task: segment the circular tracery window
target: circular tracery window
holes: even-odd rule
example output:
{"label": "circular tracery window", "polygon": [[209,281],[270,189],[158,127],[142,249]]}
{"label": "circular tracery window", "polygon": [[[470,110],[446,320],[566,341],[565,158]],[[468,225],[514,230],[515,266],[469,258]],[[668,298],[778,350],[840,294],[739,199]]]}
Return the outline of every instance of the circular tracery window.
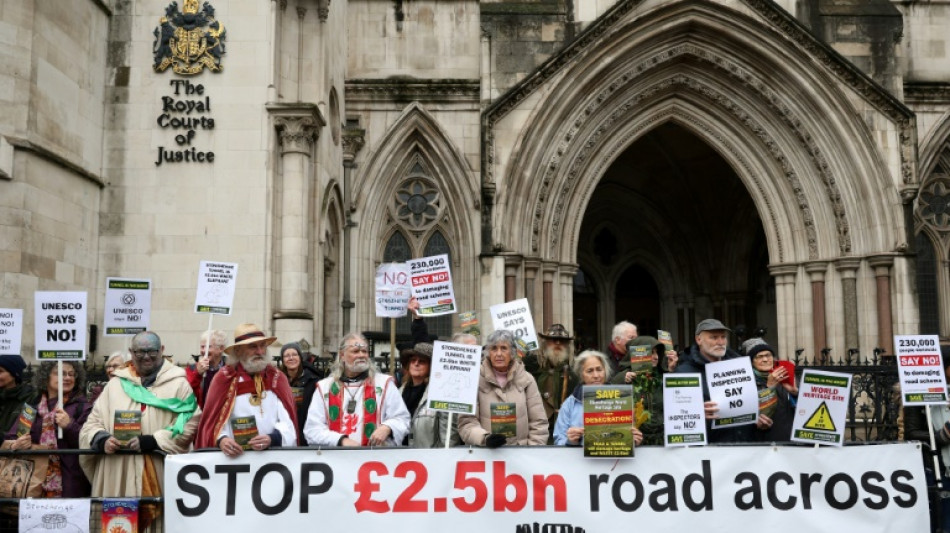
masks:
{"label": "circular tracery window", "polygon": [[396,192],[395,199],[396,218],[416,229],[425,227],[437,219],[441,208],[441,196],[438,190],[426,181],[421,179],[407,180]]}

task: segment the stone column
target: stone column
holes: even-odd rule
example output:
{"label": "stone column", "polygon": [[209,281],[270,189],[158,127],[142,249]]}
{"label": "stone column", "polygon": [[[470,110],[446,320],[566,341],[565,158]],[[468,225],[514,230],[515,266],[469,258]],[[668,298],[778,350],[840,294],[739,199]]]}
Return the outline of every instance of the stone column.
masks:
{"label": "stone column", "polygon": [[543,288],[542,325],[542,329],[546,331],[553,323],[554,295],[553,290],[554,278],[557,271],[557,265],[554,263],[544,263],[542,272]]}
{"label": "stone column", "polygon": [[847,350],[860,348],[856,273],[860,265],[860,259],[854,258],[843,258],[836,261],[835,267],[839,274],[842,286],[842,299],[844,313],[845,339],[844,354]]}
{"label": "stone column", "polygon": [[795,279],[800,266],[792,264],[784,264],[782,265],[774,265],[769,267],[770,272],[775,279],[776,287],[776,308],[778,329],[777,333],[779,358],[787,360],[794,360],[794,354],[799,345],[795,299]]}
{"label": "stone column", "polygon": [[505,301],[508,302],[517,299],[517,276],[520,264],[521,264],[521,256],[505,256]]}
{"label": "stone column", "polygon": [[827,347],[825,283],[824,278],[828,263],[823,261],[818,261],[805,264],[805,269],[809,276],[811,284],[812,313],[813,347],[815,359],[819,364],[827,364],[827,358],[822,354],[822,350]]}
{"label": "stone column", "polygon": [[535,259],[524,259],[524,294],[532,309],[536,309],[539,303],[536,299],[537,295],[536,290],[537,275],[541,264],[539,260]]}
{"label": "stone column", "polygon": [[326,124],[316,106],[311,104],[276,104],[268,106],[279,140],[279,164],[277,208],[275,214],[274,227],[279,229],[276,251],[275,272],[277,289],[273,315],[276,333],[284,339],[313,338],[312,279],[311,266],[312,262],[310,229],[312,224],[311,200],[314,193],[311,186],[314,148],[318,135],[318,129]]}
{"label": "stone column", "polygon": [[342,135],[343,161],[343,208],[345,220],[343,232],[343,243],[341,272],[343,277],[343,292],[341,306],[343,310],[342,315],[342,332],[350,332],[352,309],[356,306],[351,297],[352,269],[350,264],[351,258],[351,231],[356,225],[352,218],[355,207],[352,203],[351,197],[353,173],[357,167],[355,160],[356,156],[365,144],[365,132],[362,128],[345,128]]}
{"label": "stone column", "polygon": [[575,331],[573,323],[573,287],[574,279],[578,270],[578,265],[574,264],[562,264],[559,269],[558,273],[560,280],[560,288],[558,296],[557,309],[557,316],[552,316],[552,323],[561,323],[570,331]]}
{"label": "stone column", "polygon": [[893,264],[893,256],[889,255],[868,257],[868,264],[873,268],[876,282],[876,302],[878,330],[878,347],[884,349],[884,354],[893,355],[893,322],[891,305],[890,268]]}

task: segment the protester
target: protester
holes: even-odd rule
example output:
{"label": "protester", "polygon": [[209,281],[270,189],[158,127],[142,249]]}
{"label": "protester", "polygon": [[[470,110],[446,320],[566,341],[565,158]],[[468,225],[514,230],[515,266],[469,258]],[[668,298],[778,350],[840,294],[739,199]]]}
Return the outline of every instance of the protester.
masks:
{"label": "protester", "polygon": [[702,383],[704,403],[704,411],[707,427],[707,434],[710,443],[729,442],[747,442],[754,441],[754,426],[750,424],[716,429],[712,429],[712,421],[718,417],[719,408],[716,402],[711,401],[705,373],[706,364],[743,357],[728,347],[728,335],[730,331],[722,322],[716,319],[706,319],[697,324],[695,331],[695,343],[679,362],[674,373],[698,373],[703,375]]}
{"label": "protester", "polygon": [[[514,356],[516,348],[513,333],[507,330],[497,330],[488,337],[486,346],[487,356],[483,358],[480,374],[476,414],[459,416],[459,433],[464,443],[495,448],[506,444],[519,445],[545,445],[548,439],[548,422],[536,382],[525,369],[522,361]],[[513,404],[516,420],[513,434],[508,436],[492,430],[492,406],[499,403]]]}
{"label": "protester", "polygon": [[116,370],[127,364],[126,360],[122,352],[117,351],[112,354],[106,362],[105,369],[107,380],[111,380],[114,376]]}
{"label": "protester", "polygon": [[[583,386],[588,385],[604,385],[610,377],[610,369],[606,354],[592,350],[586,350],[576,357],[573,363],[573,372],[579,377],[581,382],[574,389],[572,393],[564,402],[559,411],[553,432],[555,445],[583,446],[584,429]],[[635,446],[642,445],[644,434],[633,423],[632,432]]]}
{"label": "protester", "polygon": [[[133,335],[131,343],[132,364],[116,369],[115,378],[107,383],[80,432],[79,445],[106,455],[82,455],[79,462],[92,484],[92,497],[162,497],[163,455],[149,452],[160,451],[166,454],[187,453],[200,419],[200,409],[183,369],[164,360],[162,355],[164,348],[158,335],[150,330]],[[132,438],[124,445],[114,436],[116,411],[141,412],[140,435]],[[159,511],[159,507],[143,506],[139,512],[139,530],[148,525]],[[143,453],[115,455],[121,448]]]}
{"label": "protester", "polygon": [[351,332],[343,337],[338,358],[331,375],[318,382],[317,389],[310,407],[304,431],[308,443],[312,445],[357,447],[401,445],[408,434],[411,417],[392,377],[380,372],[370,358],[368,341],[362,334]]}
{"label": "protester", "polygon": [[791,437],[797,391],[794,385],[787,382],[788,370],[782,366],[776,366],[775,350],[761,339],[759,343],[746,348],[746,355],[751,358],[756,385],[759,392],[759,415],[756,425],[756,440],[770,442],[790,441]]}
{"label": "protester", "polygon": [[200,406],[204,408],[206,394],[215,375],[227,363],[223,355],[227,340],[227,334],[222,330],[215,330],[210,332],[206,331],[201,334],[200,338],[198,359],[195,364],[189,365],[186,369],[188,380],[198,400]]}
{"label": "protester", "polygon": [[275,343],[277,338],[266,335],[256,324],[244,323],[237,327],[234,334],[234,342],[222,351],[232,358],[216,374],[207,392],[205,410],[209,414],[203,418],[199,426],[196,441],[196,448],[218,447],[227,457],[237,457],[244,453],[244,445],[236,440],[232,424],[232,418],[253,418],[257,434],[246,443],[249,450],[260,451],[272,448],[293,447],[297,444],[298,427],[294,399],[287,377],[269,362],[267,356],[267,347]]}
{"label": "protester", "polygon": [[22,410],[24,404],[34,399],[36,394],[35,390],[30,383],[23,382],[23,373],[27,365],[21,356],[14,354],[7,355],[0,355],[0,428],[8,428],[18,417]]}
{"label": "protester", "polygon": [[410,429],[404,444],[417,448],[440,448],[445,447],[447,432],[450,447],[459,443],[457,418],[450,424],[450,413],[428,409],[428,388],[433,350],[433,345],[428,343],[418,343],[413,348],[404,350],[400,354],[400,365],[405,371],[400,391],[403,400],[411,416]]}
{"label": "protester", "polygon": [[[571,369],[574,357],[573,337],[562,324],[554,324],[545,332],[539,333],[540,341],[540,349],[531,353],[524,358],[525,368],[536,380],[548,420],[549,430],[553,431],[560,407],[577,384],[577,379]],[[549,443],[554,441],[549,437]]]}
{"label": "protester", "polygon": [[[931,503],[933,511],[936,506],[942,521],[935,524],[935,531],[946,532],[950,531],[950,463],[950,403],[945,402],[939,405],[930,405],[932,430],[935,448],[931,448],[931,431],[928,427],[926,411],[924,406],[904,406],[903,411],[905,440],[921,442],[922,453],[927,484],[932,487],[939,478],[943,489],[937,493],[937,499]],[[950,384],[950,346],[940,345],[942,364],[945,369],[945,378]],[[934,458],[936,454],[938,465],[935,472]]]}
{"label": "protester", "polygon": [[651,336],[642,335],[628,342],[626,350],[629,355],[632,348],[638,346],[650,346],[651,367],[649,371],[639,373],[631,371],[631,362],[629,357],[620,362],[618,373],[611,378],[611,383],[618,384],[630,384],[634,386],[634,396],[641,409],[646,412],[646,419],[640,427],[644,435],[644,443],[648,445],[664,445],[664,436],[662,375],[675,369],[678,360],[677,353]]}
{"label": "protester", "polygon": [[[57,363],[48,361],[42,363],[33,376],[33,386],[40,393],[29,404],[38,411],[29,432],[17,438],[19,421],[15,419],[6,434],[5,440],[13,440],[11,450],[25,450],[37,445],[42,448],[74,450],[80,448],[79,435],[92,407],[84,393],[86,373],[81,361],[63,361],[62,383],[58,377]],[[48,457],[49,463],[43,485],[43,497],[52,498],[62,497],[75,498],[89,497],[91,490],[90,484],[80,466],[78,455],[60,455],[51,453]],[[61,390],[63,401],[61,407],[58,399]],[[57,429],[62,429],[61,437]]]}
{"label": "protester", "polygon": [[313,367],[303,360],[303,350],[299,343],[293,342],[281,346],[280,356],[282,364],[281,368],[288,380],[292,393],[295,405],[299,431],[297,437],[297,443],[304,446],[306,442],[302,431],[317,383],[322,377]]}
{"label": "protester", "polygon": [[607,349],[608,360],[612,373],[615,374],[619,371],[619,364],[627,358],[626,347],[627,343],[638,336],[637,326],[627,321],[621,321],[614,326],[612,330],[611,340]]}

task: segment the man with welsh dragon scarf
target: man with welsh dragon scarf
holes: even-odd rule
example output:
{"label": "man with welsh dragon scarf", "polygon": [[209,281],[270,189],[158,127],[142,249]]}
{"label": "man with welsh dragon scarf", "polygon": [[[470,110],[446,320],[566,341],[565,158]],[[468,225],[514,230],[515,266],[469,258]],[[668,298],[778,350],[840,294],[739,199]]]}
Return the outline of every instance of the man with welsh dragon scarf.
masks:
{"label": "man with welsh dragon scarf", "polygon": [[303,432],[309,444],[324,446],[393,446],[401,444],[409,431],[410,415],[392,377],[379,372],[371,360],[367,340],[360,333],[349,333],[343,337],[337,362],[330,376],[318,382]]}
{"label": "man with welsh dragon scarf", "polygon": [[[96,401],[88,418],[80,433],[80,448],[90,448],[105,455],[82,455],[79,462],[92,484],[92,496],[97,497],[157,497],[162,495],[163,463],[161,455],[147,453],[160,450],[168,454],[186,453],[192,443],[200,417],[200,411],[184,370],[162,358],[163,347],[159,336],[152,331],[137,333],[131,340],[132,361],[115,371],[115,378],[109,381]],[[115,411],[141,412],[138,435],[124,445],[114,436]],[[140,512],[140,528],[144,526],[158,510],[143,508]],[[115,454],[120,449],[129,449],[143,452],[142,454]]]}

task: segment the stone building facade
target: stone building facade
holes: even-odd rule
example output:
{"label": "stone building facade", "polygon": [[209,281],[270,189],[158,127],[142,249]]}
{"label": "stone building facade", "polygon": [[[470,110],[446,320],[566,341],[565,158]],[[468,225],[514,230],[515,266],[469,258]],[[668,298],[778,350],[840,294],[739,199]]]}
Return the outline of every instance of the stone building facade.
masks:
{"label": "stone building facade", "polygon": [[[209,318],[192,312],[200,260],[238,263],[238,287],[232,316],[214,316],[213,327],[229,330],[244,320],[262,324],[284,341],[307,339],[316,353],[330,353],[346,330],[378,331],[389,326],[373,312],[373,276],[379,263],[448,252],[460,308],[477,310],[485,323],[491,304],[527,297],[538,328],[565,323],[585,346],[603,346],[616,320],[632,320],[646,333],[665,328],[686,345],[697,320],[714,315],[731,325],[765,326],[782,355],[890,351],[894,333],[933,333],[950,338],[950,146],[950,1],[826,0],[534,0],[530,1],[228,0],[28,0],[0,5],[0,308],[25,309],[24,353],[32,353],[32,294],[38,290],[87,290],[90,324],[102,321],[107,276],[152,279],[152,326],[182,362],[193,352]],[[98,332],[97,353],[120,349],[127,340]],[[434,331],[446,336],[458,322],[451,317],[430,321]]]}

